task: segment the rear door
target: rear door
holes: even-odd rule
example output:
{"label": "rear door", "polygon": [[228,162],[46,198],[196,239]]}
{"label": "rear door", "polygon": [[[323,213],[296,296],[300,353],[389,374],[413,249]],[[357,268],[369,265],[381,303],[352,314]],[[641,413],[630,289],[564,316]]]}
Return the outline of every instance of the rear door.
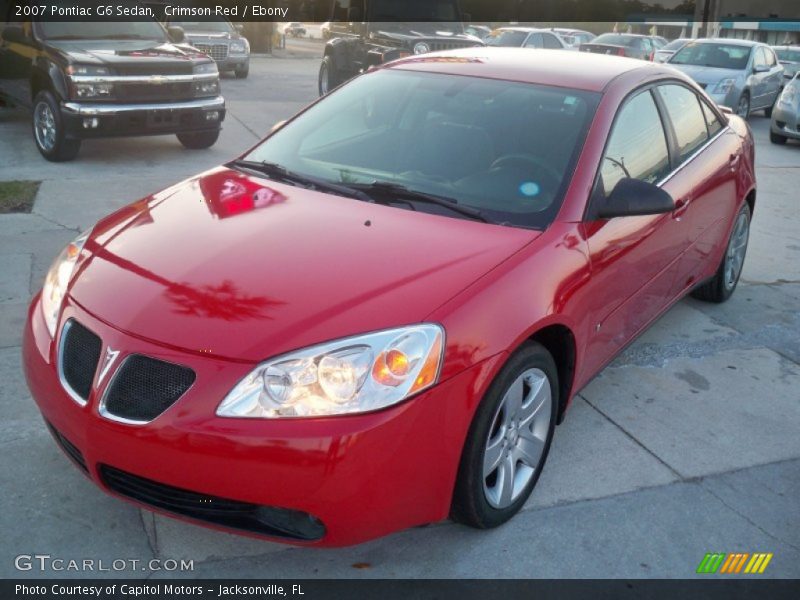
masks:
{"label": "rear door", "polygon": [[676,272],[674,295],[680,294],[697,283],[712,262],[717,260],[720,240],[724,239],[728,223],[736,208],[736,168],[741,160],[741,145],[737,135],[723,125],[723,118],[691,88],[679,82],[671,82],[657,86],[656,91],[666,121],[671,150],[672,174],[662,187],[671,194],[676,202],[676,208],[670,216],[676,226],[673,231],[683,239],[684,255]]}
{"label": "rear door", "polygon": [[753,52],[753,59],[751,83],[751,88],[752,98],[751,105],[752,109],[758,109],[762,108],[768,103],[769,89],[769,67],[767,61],[767,57],[762,47],[756,47]]}

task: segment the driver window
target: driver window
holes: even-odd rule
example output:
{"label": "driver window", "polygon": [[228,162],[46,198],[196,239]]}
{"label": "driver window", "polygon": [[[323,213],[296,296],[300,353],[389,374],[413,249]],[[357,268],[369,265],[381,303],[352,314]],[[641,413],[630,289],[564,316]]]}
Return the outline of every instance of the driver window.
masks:
{"label": "driver window", "polygon": [[561,49],[562,47],[558,40],[554,35],[548,34],[542,34],[544,42],[544,48],[551,49]]}
{"label": "driver window", "polygon": [[767,67],[767,62],[763,48],[758,47],[755,52],[754,63],[754,67]]}
{"label": "driver window", "polygon": [[667,142],[661,119],[650,91],[644,91],[630,99],[618,113],[613,130],[610,136],[601,166],[597,192],[607,197],[620,180],[626,176],[655,184],[670,172],[670,166]]}

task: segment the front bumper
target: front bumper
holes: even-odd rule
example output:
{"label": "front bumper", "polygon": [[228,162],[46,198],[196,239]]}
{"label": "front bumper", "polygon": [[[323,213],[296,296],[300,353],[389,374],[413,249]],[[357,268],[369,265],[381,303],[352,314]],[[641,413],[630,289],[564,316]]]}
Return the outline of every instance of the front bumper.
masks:
{"label": "front bumper", "polygon": [[226,71],[244,68],[249,66],[249,55],[228,55],[228,58],[216,60],[217,66],[219,71]]}
{"label": "front bumper", "polygon": [[779,101],[773,109],[771,124],[771,131],[775,133],[789,138],[800,139],[800,111],[795,107],[786,107]]}
{"label": "front bumper", "polygon": [[[350,545],[409,527],[442,520],[448,516],[461,450],[475,408],[503,356],[490,358],[402,404],[374,413],[334,418],[271,420],[218,418],[214,413],[223,396],[254,366],[165,347],[133,337],[112,328],[67,299],[60,322],[74,318],[101,338],[104,346],[122,351],[115,365],[120,365],[124,354],[138,353],[191,367],[197,375],[194,385],[169,409],[147,425],[130,425],[106,419],[98,412],[98,401],[113,373],[94,385],[86,406],[80,406],[62,387],[57,373],[55,344],[48,335],[37,296],[30,307],[23,342],[24,369],[32,395],[47,422],[58,432],[60,446],[70,455],[77,449],[89,477],[105,491],[120,496],[108,484],[108,468],[193,493],[195,498],[217,498],[281,510],[303,511],[325,527],[323,537],[306,543],[327,546]],[[221,522],[197,521],[190,512],[174,510],[127,495],[121,496],[153,510],[215,528],[262,537],[270,534]],[[277,540],[300,543],[297,538]]]}
{"label": "front bumper", "polygon": [[62,113],[68,137],[80,139],[102,137],[156,135],[218,130],[225,117],[225,102],[222,96],[202,98],[189,101],[129,104],[68,102],[62,102]]}

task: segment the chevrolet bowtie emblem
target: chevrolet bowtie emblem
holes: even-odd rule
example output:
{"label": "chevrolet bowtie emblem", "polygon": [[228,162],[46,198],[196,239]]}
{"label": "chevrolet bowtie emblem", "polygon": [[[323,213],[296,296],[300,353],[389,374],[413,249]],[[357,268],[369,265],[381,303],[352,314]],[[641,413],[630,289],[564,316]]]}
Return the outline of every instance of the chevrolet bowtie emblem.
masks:
{"label": "chevrolet bowtie emblem", "polygon": [[153,85],[161,85],[167,82],[168,80],[169,79],[165,76],[161,76],[157,75],[155,76],[151,76],[149,79],[149,83]]}
{"label": "chevrolet bowtie emblem", "polygon": [[105,356],[103,361],[103,365],[97,380],[97,385],[99,385],[107,374],[121,351],[115,350],[110,347],[106,347],[106,351]]}

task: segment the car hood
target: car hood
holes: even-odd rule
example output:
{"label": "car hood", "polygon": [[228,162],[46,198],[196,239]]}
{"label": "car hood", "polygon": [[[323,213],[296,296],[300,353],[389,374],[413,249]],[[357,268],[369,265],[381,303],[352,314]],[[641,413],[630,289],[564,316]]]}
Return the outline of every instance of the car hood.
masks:
{"label": "car hood", "polygon": [[[421,41],[434,41],[455,43],[461,45],[473,44],[476,46],[481,46],[485,44],[477,37],[469,34],[449,32],[445,30],[436,30],[436,28],[425,28],[421,27],[400,31],[393,30],[390,28],[376,30],[380,37],[391,40],[397,43],[411,44]],[[426,29],[423,32],[418,29]]]}
{"label": "car hood", "polygon": [[84,248],[88,256],[80,265],[71,285],[70,297],[83,308],[118,329],[152,341],[230,359],[255,361],[327,340],[417,322],[538,236],[537,232],[388,207],[284,185],[220,167],[126,207],[96,225]]}
{"label": "car hood", "polygon": [[228,40],[237,39],[241,36],[229,32],[209,31],[195,30],[190,31],[185,31],[185,37],[189,40],[203,39],[222,40]]}
{"label": "car hood", "polygon": [[687,65],[668,63],[671,66],[677,69],[690,77],[698,83],[708,85],[715,84],[722,80],[731,78],[736,79],[740,78],[743,74],[743,70],[728,69],[711,67],[696,65]]}
{"label": "car hood", "polygon": [[191,73],[195,61],[209,61],[205,55],[188,45],[167,43],[150,40],[121,41],[109,40],[81,40],[77,41],[48,41],[48,45],[67,57],[71,62],[110,67],[120,74],[124,74],[132,68],[137,73],[159,73],[161,69],[169,69],[169,72],[182,72]]}

